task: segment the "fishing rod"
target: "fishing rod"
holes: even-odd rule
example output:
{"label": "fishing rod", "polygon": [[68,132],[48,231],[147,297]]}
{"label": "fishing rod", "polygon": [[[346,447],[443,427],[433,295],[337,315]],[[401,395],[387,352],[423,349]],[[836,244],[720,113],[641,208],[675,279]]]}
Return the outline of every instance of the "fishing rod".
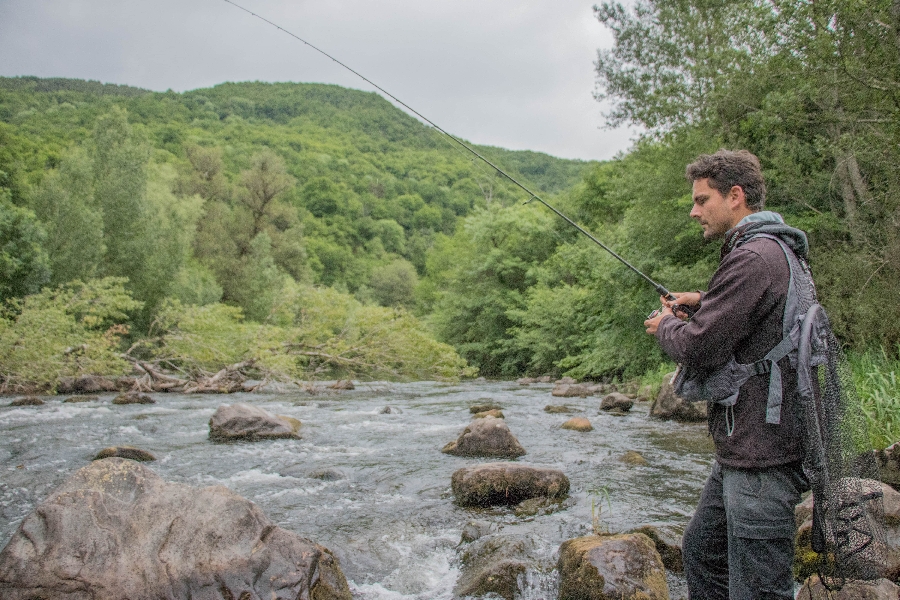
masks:
{"label": "fishing rod", "polygon": [[[676,302],[677,298],[665,287],[652,279],[634,266],[575,222],[516,179],[507,173],[465,142],[446,131],[434,122],[371,80],[321,49],[271,21],[230,0],[223,1],[272,26],[297,40],[336,63],[372,86],[417,116],[439,132],[486,164],[503,177],[528,194],[530,198],[526,203],[536,200],[599,246],[632,271],[641,277],[655,289],[662,297],[671,302]],[[672,307],[690,316],[695,311],[694,307],[680,305],[676,305]]]}

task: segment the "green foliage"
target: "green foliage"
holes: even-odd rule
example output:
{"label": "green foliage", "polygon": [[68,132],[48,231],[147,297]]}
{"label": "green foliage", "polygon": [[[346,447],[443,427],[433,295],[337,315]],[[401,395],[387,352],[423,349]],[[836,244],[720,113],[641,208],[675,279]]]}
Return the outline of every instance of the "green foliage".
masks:
{"label": "green foliage", "polygon": [[0,318],[0,388],[9,391],[33,388],[52,390],[59,377],[87,374],[104,374],[115,375],[125,373],[131,367],[119,354],[119,340],[128,330],[122,325],[141,304],[132,299],[124,287],[124,279],[107,278],[86,283],[74,282],[55,289],[48,289],[24,299],[11,301]]}
{"label": "green foliage", "polygon": [[382,306],[401,306],[410,307],[414,302],[414,293],[418,282],[418,278],[415,267],[407,260],[400,258],[373,270],[369,284],[373,298]]}
{"label": "green foliage", "polygon": [[32,211],[12,205],[9,191],[0,187],[0,301],[23,296],[37,291],[50,279],[49,259],[43,245],[47,236]]}
{"label": "green foliage", "polygon": [[868,425],[871,447],[877,449],[883,449],[900,440],[900,361],[891,357],[883,350],[850,355],[856,387]]}
{"label": "green foliage", "polygon": [[328,377],[384,377],[407,379],[453,379],[474,373],[450,346],[436,342],[416,318],[404,311],[361,304],[350,295],[328,288],[301,286],[288,282],[278,305],[272,311],[274,324],[260,324],[244,320],[241,309],[220,304],[186,307],[174,301],[164,309],[157,320],[154,331],[160,334],[154,352],[156,357],[189,371],[216,371],[227,365],[250,360],[267,376],[286,379]]}

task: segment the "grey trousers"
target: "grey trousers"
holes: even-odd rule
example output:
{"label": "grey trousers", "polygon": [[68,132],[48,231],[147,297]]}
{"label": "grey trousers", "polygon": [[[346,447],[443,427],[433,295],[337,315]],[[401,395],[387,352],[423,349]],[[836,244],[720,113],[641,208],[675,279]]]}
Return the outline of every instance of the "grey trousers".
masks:
{"label": "grey trousers", "polygon": [[793,600],[794,584],[792,570],[796,529],[794,510],[808,484],[799,463],[764,469],[736,469],[715,464],[704,487],[699,504],[684,533],[683,546],[684,567],[691,600],[761,600],[778,599]]}

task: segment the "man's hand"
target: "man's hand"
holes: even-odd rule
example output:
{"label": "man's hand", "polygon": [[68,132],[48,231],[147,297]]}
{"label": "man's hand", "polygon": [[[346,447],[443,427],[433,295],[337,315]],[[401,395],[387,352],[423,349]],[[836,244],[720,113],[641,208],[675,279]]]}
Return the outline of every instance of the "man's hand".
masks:
{"label": "man's hand", "polygon": [[654,336],[658,328],[659,324],[665,317],[674,315],[670,307],[664,305],[659,311],[654,311],[654,313],[643,322],[646,328],[646,333]]}
{"label": "man's hand", "polygon": [[[675,300],[670,300],[665,297],[660,298],[663,305],[671,309],[677,305],[680,306],[698,306],[701,300],[701,296],[699,292],[672,292],[670,296],[674,296]],[[689,315],[683,311],[675,310],[674,315],[682,320],[687,320]]]}

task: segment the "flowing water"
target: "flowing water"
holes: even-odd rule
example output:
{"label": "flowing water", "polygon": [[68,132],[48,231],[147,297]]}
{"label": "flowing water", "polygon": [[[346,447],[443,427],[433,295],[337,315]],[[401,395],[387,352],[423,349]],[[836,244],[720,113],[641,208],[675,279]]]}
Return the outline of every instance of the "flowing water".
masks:
{"label": "flowing water", "polygon": [[[649,419],[647,403],[638,403],[626,417],[599,413],[599,398],[552,398],[549,385],[520,386],[509,382],[476,381],[457,384],[425,382],[403,384],[371,383],[336,395],[311,395],[305,392],[189,396],[156,394],[157,405],[112,405],[108,394],[98,401],[73,404],[54,397],[37,407],[0,407],[0,547],[4,547],[24,517],[56,487],[106,445],[132,445],[154,453],[159,460],[146,464],[166,480],[200,486],[220,484],[255,502],[277,524],[325,546],[337,555],[357,600],[450,599],[459,572],[458,547],[463,527],[471,520],[488,521],[496,532],[525,535],[534,542],[538,561],[520,582],[523,600],[556,599],[556,553],[564,540],[591,533],[591,504],[602,505],[601,524],[613,532],[649,524],[679,536],[693,509],[713,458],[705,427]],[[509,508],[474,510],[455,506],[450,486],[451,474],[458,468],[491,460],[447,456],[439,450],[458,436],[470,420],[469,406],[491,402],[501,405],[511,431],[529,453],[518,462],[562,470],[571,481],[570,497],[563,511],[521,519]],[[218,405],[245,402],[302,420],[302,439],[214,445],[207,440],[209,419]],[[595,428],[588,434],[559,429],[572,416],[586,416]],[[629,450],[640,453],[649,464],[633,467],[620,459]],[[576,411],[570,414],[547,414],[544,406],[565,404]],[[670,575],[673,599],[682,596],[683,581]],[[387,405],[403,412],[381,414]]]}

